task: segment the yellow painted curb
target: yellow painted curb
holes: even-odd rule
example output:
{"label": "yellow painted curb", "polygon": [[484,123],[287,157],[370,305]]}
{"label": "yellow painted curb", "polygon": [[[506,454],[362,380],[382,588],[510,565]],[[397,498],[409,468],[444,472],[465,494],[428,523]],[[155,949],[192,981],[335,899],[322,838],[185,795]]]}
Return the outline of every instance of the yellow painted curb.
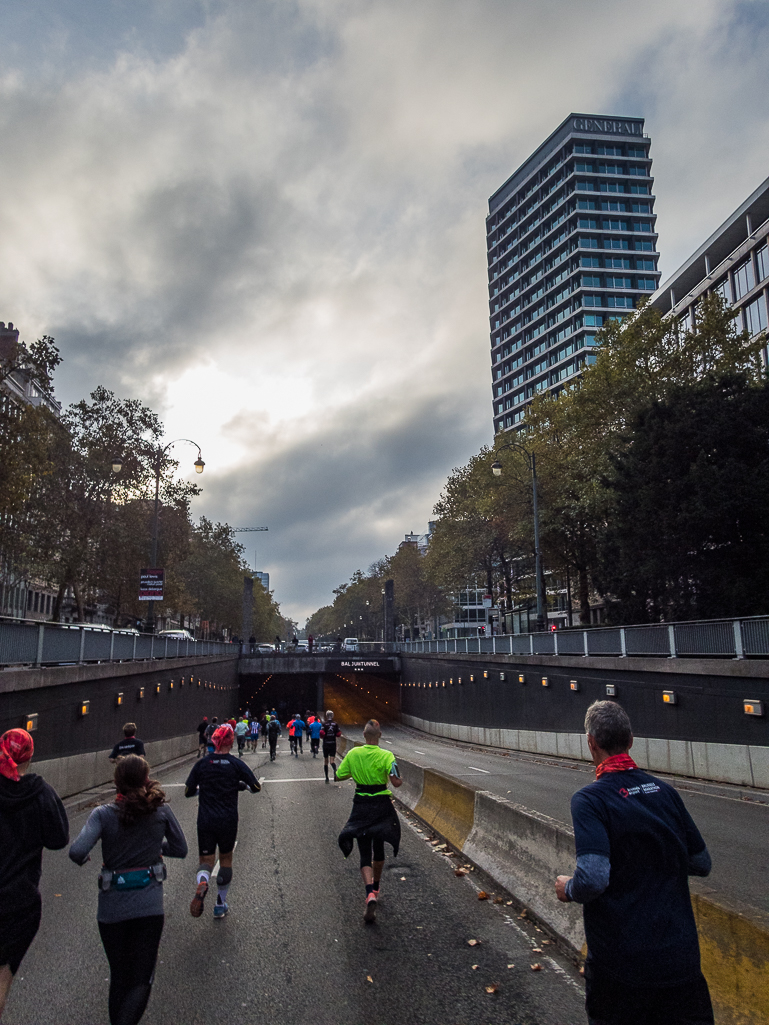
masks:
{"label": "yellow painted curb", "polygon": [[758,1025],[769,1021],[769,916],[747,908],[743,912],[715,901],[712,896],[692,893],[692,902],[700,940],[702,970],[708,982],[718,1025]]}
{"label": "yellow painted curb", "polygon": [[415,813],[455,846],[461,850],[474,825],[475,791],[439,773],[425,768],[422,794],[414,809]]}

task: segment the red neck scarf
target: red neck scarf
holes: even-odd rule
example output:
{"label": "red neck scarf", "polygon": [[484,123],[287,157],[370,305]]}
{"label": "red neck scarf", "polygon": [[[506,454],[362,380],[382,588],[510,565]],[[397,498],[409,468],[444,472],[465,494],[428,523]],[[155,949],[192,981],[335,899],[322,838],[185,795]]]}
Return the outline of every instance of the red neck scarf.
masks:
{"label": "red neck scarf", "polygon": [[19,781],[18,765],[31,760],[34,750],[34,744],[31,735],[23,729],[15,728],[4,733],[0,739],[0,774],[12,781]]}
{"label": "red neck scarf", "polygon": [[638,768],[633,759],[627,753],[623,753],[610,756],[596,766],[596,778],[600,778],[603,774],[628,770]]}

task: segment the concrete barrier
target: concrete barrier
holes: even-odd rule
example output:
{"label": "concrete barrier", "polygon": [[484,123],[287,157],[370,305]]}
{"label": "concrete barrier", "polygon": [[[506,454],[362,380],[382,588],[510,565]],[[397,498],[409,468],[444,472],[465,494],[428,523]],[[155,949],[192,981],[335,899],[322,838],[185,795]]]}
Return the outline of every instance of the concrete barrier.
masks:
{"label": "concrete barrier", "polygon": [[[405,784],[396,791],[396,798],[524,904],[578,956],[585,950],[581,906],[562,903],[555,898],[554,882],[557,875],[573,873],[575,856],[573,829],[548,816],[399,758],[398,765]],[[716,1013],[716,1025],[762,1025],[769,1020],[769,915],[747,907],[738,907],[699,891],[708,887],[693,879],[692,900],[700,941],[703,971],[708,981]]]}
{"label": "concrete barrier", "polygon": [[[32,769],[54,787],[60,797],[64,798],[112,781],[115,769],[109,758],[112,748],[48,760],[33,761]],[[145,743],[145,755],[151,767],[196,751],[198,747],[198,734],[194,733]]]}

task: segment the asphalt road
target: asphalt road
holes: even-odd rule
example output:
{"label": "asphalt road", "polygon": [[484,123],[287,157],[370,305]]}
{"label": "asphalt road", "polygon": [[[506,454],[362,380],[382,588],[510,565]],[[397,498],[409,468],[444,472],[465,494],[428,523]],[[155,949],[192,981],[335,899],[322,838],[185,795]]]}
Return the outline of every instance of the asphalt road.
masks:
{"label": "asphalt road", "polygon": [[[592,767],[584,763],[517,752],[503,753],[439,739],[402,726],[387,724],[384,728],[383,743],[400,756],[421,766],[435,769],[550,816],[564,823],[570,823],[570,800],[573,793],[594,778]],[[715,893],[769,912],[769,889],[762,882],[769,873],[769,794],[763,790],[664,777],[680,791],[709,848],[713,863],[711,875],[703,883]]]}
{"label": "asphalt road", "polygon": [[[435,850],[416,819],[403,815],[403,841],[398,858],[387,862],[377,925],[363,924],[363,891],[355,855],[345,862],[335,841],[351,807],[351,784],[324,784],[321,759],[289,757],[285,741],[273,765],[262,750],[245,758],[265,781],[261,794],[240,796],[241,819],[228,918],[214,922],[210,896],[202,918],[194,921],[188,912],[197,866],[195,835],[197,801],[182,797],[187,766],[159,774],[192,849],[186,861],[170,861],[165,897],[166,919],[154,991],[143,1021],[147,1025],[212,1025],[274,1021],[305,1025],[580,1025],[585,1021],[581,982],[576,972],[535,927],[518,918],[513,907],[477,899],[479,886],[494,889],[476,873],[456,878],[454,860]],[[91,863],[78,869],[63,852],[45,852],[42,886],[44,903],[41,930],[19,971],[3,1021],[13,1025],[106,1025],[108,971],[96,925],[98,849]],[[405,753],[413,738],[388,730],[388,738]],[[71,818],[73,839],[86,818],[85,811]]]}

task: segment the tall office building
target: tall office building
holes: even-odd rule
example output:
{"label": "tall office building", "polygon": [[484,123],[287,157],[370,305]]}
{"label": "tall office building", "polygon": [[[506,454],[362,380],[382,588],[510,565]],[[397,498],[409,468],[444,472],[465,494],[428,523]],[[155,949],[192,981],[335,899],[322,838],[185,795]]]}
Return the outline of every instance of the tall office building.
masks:
{"label": "tall office building", "polygon": [[657,254],[649,137],[644,134],[644,119],[571,114],[490,198],[487,233],[494,432],[517,428],[532,397],[543,391],[558,392],[594,360],[595,331],[608,319],[619,319],[658,287]]}

